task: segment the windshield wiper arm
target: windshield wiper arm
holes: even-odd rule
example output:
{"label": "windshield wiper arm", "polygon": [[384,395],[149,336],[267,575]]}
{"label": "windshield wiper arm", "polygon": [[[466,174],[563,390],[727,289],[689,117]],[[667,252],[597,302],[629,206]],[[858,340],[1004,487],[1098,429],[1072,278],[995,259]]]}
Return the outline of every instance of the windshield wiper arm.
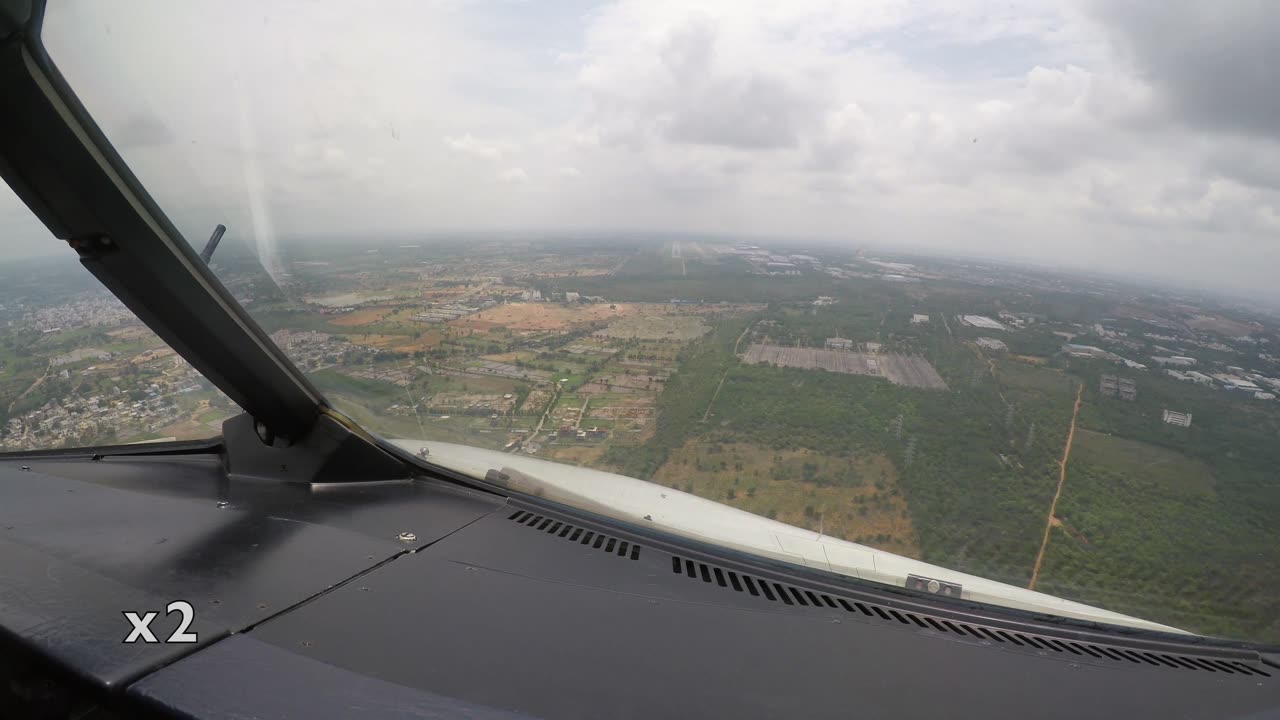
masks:
{"label": "windshield wiper arm", "polygon": [[213,253],[216,249],[222,237],[226,230],[226,226],[222,224],[218,224],[212,234],[206,245],[199,255],[201,259],[207,265]]}

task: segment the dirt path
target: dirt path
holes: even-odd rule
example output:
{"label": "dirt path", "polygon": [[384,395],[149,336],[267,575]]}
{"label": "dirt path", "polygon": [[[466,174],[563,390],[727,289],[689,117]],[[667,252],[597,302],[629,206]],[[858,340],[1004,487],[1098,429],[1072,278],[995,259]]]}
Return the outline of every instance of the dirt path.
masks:
{"label": "dirt path", "polygon": [[44,374],[33,382],[30,386],[14,399],[10,404],[7,412],[12,413],[15,406],[19,402],[45,382],[52,370],[52,362],[46,368]]}
{"label": "dirt path", "polygon": [[997,391],[997,393],[1003,403],[1007,408],[1010,404],[1003,394],[999,380],[994,359],[983,356],[987,363]]}
{"label": "dirt path", "polygon": [[1034,590],[1042,564],[1052,528],[1055,524],[1056,516],[1056,506],[1059,500],[1065,481],[1066,470],[1076,428],[1076,422],[1082,399],[1083,384],[1079,384],[1073,410],[1073,414],[1060,466],[1060,478],[1049,511],[1041,545],[1033,569],[1033,573],[1028,586],[1028,590]]}
{"label": "dirt path", "polygon": [[978,358],[986,362],[995,385],[998,395],[1005,406],[1009,408],[1010,404],[1003,394],[999,380],[994,359],[985,355],[977,345],[971,345],[971,346]]}
{"label": "dirt path", "polygon": [[709,417],[710,412],[727,376],[728,370],[727,368],[722,375],[722,376],[713,395],[708,404],[701,419],[701,423],[706,423]]}
{"label": "dirt path", "polygon": [[[714,393],[707,406],[701,419],[701,423],[706,423],[709,417],[710,412],[726,379],[729,368],[725,369]],[[740,343],[750,330],[751,326],[749,323],[734,343],[734,353],[735,357],[738,355]]]}
{"label": "dirt path", "polygon": [[739,353],[739,347],[742,340],[747,334],[751,327],[750,322],[744,329],[735,342],[734,349],[734,354],[736,357]]}
{"label": "dirt path", "polygon": [[539,420],[538,424],[528,436],[523,443],[518,443],[509,448],[507,452],[515,453],[525,444],[534,442],[540,433],[546,421],[550,416],[553,409],[557,403],[560,395],[561,385],[557,382],[554,386],[552,396]]}
{"label": "dirt path", "polygon": [[469,298],[487,289],[496,283],[496,280],[489,280],[453,298],[453,302],[460,302]]}

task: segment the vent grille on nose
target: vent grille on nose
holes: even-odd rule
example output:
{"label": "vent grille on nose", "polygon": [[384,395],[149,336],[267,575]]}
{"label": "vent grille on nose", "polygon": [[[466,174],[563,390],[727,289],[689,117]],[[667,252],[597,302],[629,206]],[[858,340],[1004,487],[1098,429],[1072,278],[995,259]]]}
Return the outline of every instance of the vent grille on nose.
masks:
{"label": "vent grille on nose", "polygon": [[639,560],[641,549],[640,545],[579,527],[527,511],[516,511],[508,519],[528,527],[543,531],[551,535],[621,557],[627,557],[631,560]]}
{"label": "vent grille on nose", "polygon": [[1098,644],[1059,639],[953,621],[847,599],[760,578],[673,555],[671,572],[725,589],[789,606],[839,610],[876,621],[977,640],[983,643],[1033,650],[1042,654],[1055,653],[1060,655],[1118,663],[1228,674],[1270,676],[1269,672],[1236,660],[1179,655],[1105,646]]}

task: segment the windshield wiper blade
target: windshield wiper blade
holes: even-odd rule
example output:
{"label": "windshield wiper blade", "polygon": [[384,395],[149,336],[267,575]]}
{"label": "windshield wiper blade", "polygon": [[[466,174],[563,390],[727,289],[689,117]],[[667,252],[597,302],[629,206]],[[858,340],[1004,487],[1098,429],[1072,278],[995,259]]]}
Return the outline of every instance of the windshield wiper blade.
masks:
{"label": "windshield wiper blade", "polygon": [[212,234],[205,247],[200,253],[201,260],[207,265],[213,253],[216,249],[222,237],[226,230],[226,226],[222,224],[218,224]]}

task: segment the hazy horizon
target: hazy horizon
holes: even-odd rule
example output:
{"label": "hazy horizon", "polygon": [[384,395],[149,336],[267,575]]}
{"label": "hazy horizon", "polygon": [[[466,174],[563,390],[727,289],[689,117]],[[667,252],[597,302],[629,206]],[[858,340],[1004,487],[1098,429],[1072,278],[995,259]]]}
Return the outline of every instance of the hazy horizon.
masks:
{"label": "hazy horizon", "polygon": [[[516,239],[522,242],[581,242],[589,234],[615,243],[639,237],[651,238],[655,245],[664,238],[678,237],[705,242],[743,244],[771,244],[780,248],[831,248],[844,251],[860,248],[884,257],[953,262],[987,263],[1006,268],[1126,283],[1145,289],[1172,292],[1208,293],[1223,299],[1260,302],[1274,312],[1280,313],[1280,294],[1261,297],[1236,292],[1232,289],[1190,285],[1178,278],[1155,275],[1121,274],[1102,268],[1063,267],[1035,259],[1005,258],[937,249],[905,247],[893,248],[867,244],[843,243],[833,239],[741,235],[723,236],[705,233],[658,232],[638,230],[555,230],[531,231],[521,234],[504,231],[475,229],[448,233],[410,233],[378,237],[382,243],[447,241],[452,236],[462,239],[478,237],[487,242],[499,243],[504,239]],[[12,262],[52,260],[64,255],[71,259],[76,254],[36,222],[33,215],[29,219],[45,237],[38,240],[39,251],[21,255],[8,252],[12,245],[7,240],[0,258],[0,267]],[[224,257],[228,251],[256,252],[251,239],[229,232],[219,248]],[[371,239],[360,240],[346,235],[323,235],[318,238],[334,244],[356,247],[373,243]],[[281,248],[294,248],[309,243],[317,236],[300,236],[278,238]],[[0,214],[6,206],[0,201]]]}

